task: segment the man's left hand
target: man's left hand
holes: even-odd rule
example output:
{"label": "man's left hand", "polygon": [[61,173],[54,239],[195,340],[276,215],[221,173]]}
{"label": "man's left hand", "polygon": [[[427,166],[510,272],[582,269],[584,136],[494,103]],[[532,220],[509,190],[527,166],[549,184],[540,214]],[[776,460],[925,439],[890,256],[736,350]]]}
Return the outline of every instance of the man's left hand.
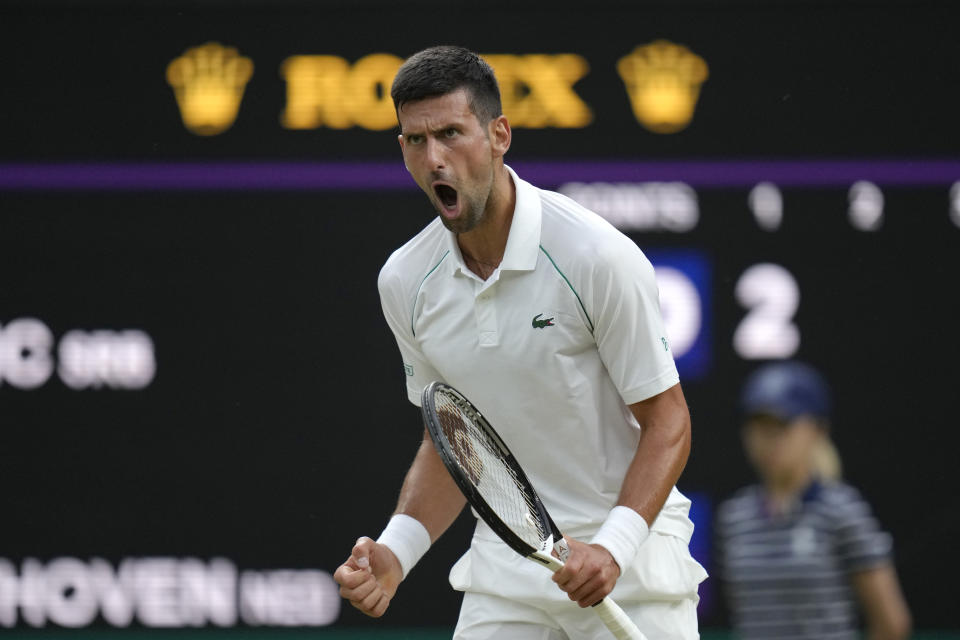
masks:
{"label": "man's left hand", "polygon": [[564,567],[554,573],[553,578],[562,591],[566,592],[571,600],[576,601],[580,607],[592,606],[604,598],[612,591],[621,572],[619,567],[611,555],[603,546],[584,543],[565,537],[568,544],[570,553]]}

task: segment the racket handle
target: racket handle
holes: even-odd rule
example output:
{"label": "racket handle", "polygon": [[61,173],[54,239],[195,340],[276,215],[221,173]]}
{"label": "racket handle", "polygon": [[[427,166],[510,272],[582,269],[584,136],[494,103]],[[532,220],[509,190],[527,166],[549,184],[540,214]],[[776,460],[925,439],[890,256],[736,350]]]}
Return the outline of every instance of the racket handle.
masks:
{"label": "racket handle", "polygon": [[619,640],[647,640],[646,636],[642,633],[634,623],[619,606],[611,598],[607,597],[602,600],[593,607],[603,623],[613,634]]}

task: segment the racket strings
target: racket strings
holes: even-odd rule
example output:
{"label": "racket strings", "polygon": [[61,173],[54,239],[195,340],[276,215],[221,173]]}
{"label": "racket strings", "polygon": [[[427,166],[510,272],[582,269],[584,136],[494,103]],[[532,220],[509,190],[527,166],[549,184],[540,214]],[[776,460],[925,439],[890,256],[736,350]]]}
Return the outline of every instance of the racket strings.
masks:
{"label": "racket strings", "polygon": [[533,499],[513,467],[507,460],[500,446],[480,424],[482,417],[457,398],[440,393],[435,399],[436,412],[442,430],[457,463],[470,481],[498,516],[516,535],[535,548],[539,548],[550,532],[549,527],[542,520]]}

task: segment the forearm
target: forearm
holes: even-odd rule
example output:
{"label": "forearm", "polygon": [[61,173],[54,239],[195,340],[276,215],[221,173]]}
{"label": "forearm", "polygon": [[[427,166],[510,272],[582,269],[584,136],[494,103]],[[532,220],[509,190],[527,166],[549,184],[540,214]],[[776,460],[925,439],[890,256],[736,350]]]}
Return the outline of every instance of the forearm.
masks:
{"label": "forearm", "polygon": [[429,533],[431,541],[435,541],[452,524],[464,507],[466,500],[441,461],[428,435],[425,430],[423,441],[404,480],[395,513],[402,513],[410,516],[422,523]]}
{"label": "forearm", "polygon": [[[685,466],[690,447],[690,421],[685,401],[679,384],[648,400],[631,405],[630,409],[642,427],[641,437],[623,482],[617,506],[613,508],[590,543],[583,548],[571,543],[571,561],[553,578],[581,607],[591,605],[611,591],[616,580],[625,568],[631,565],[640,547],[649,535],[650,528]],[[574,579],[574,574],[583,573],[584,568],[589,580]],[[599,556],[588,548],[603,548]],[[572,570],[566,570],[574,564],[578,565]]]}
{"label": "forearm", "polygon": [[681,390],[678,385],[660,395],[654,411],[643,402],[630,406],[641,425],[641,436],[636,452],[625,476],[617,505],[631,507],[651,525],[665,503],[672,488],[677,482],[684,468],[690,453],[691,439],[689,413]]}
{"label": "forearm", "polygon": [[856,573],[852,577],[852,581],[864,612],[868,630],[866,637],[870,640],[902,640],[909,636],[912,624],[910,612],[902,593],[896,573],[892,565],[885,565]]}

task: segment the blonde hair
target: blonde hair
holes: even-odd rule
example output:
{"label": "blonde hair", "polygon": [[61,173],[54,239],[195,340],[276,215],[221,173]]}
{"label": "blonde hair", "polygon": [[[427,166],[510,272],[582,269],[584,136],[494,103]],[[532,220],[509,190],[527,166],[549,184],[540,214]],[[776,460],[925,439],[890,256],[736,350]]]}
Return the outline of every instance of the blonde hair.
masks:
{"label": "blonde hair", "polygon": [[828,433],[824,431],[814,445],[811,455],[811,467],[814,476],[822,482],[835,482],[840,480],[842,476],[842,463],[837,449]]}

